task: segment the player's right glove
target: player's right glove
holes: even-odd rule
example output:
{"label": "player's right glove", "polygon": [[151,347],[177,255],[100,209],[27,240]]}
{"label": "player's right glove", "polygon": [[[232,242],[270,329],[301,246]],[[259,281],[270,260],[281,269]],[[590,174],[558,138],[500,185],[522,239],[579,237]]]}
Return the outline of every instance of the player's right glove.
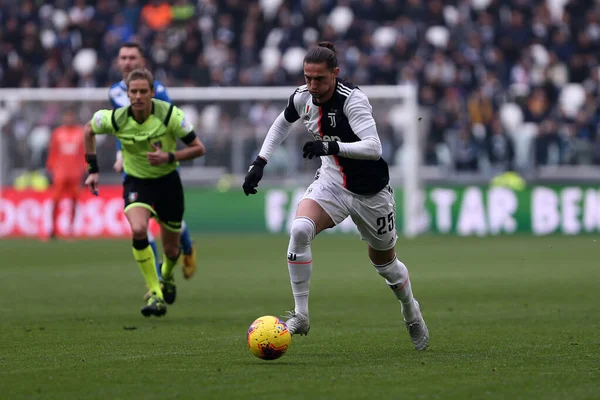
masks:
{"label": "player's right glove", "polygon": [[326,142],[320,140],[316,141],[310,141],[305,143],[303,147],[303,158],[307,158],[312,159],[313,157],[317,157],[331,155],[337,155],[339,152],[339,144],[334,141],[330,142]]}
{"label": "player's right glove", "polygon": [[242,186],[245,194],[247,196],[251,194],[256,194],[257,192],[256,188],[263,176],[263,170],[267,163],[268,162],[259,156],[252,164],[249,169],[246,175],[245,180]]}

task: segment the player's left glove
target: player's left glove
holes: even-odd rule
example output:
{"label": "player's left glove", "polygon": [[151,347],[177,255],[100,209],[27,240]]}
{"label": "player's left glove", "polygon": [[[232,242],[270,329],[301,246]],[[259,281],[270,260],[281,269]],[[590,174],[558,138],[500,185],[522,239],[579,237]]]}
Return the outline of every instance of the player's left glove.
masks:
{"label": "player's left glove", "polygon": [[337,142],[333,141],[329,142],[319,141],[309,141],[304,144],[303,149],[303,157],[311,159],[314,157],[326,156],[331,155],[335,155],[339,153],[339,146]]}

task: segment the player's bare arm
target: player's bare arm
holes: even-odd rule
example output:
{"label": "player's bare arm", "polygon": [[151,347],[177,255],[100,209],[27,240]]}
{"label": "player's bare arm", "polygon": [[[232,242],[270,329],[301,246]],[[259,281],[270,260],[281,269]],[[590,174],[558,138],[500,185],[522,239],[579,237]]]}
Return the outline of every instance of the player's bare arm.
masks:
{"label": "player's bare arm", "polygon": [[174,157],[175,161],[184,161],[200,157],[205,154],[205,146],[197,136],[194,140],[187,144],[187,148],[179,150],[174,152]]}
{"label": "player's bare arm", "polygon": [[150,164],[154,166],[170,163],[177,161],[184,161],[189,160],[203,156],[205,153],[205,148],[202,142],[197,137],[187,145],[189,147],[170,153],[164,151],[159,147],[153,144],[152,145],[155,151],[147,153],[147,158]]}
{"label": "player's bare arm", "polygon": [[91,122],[88,122],[84,127],[84,146],[86,154],[96,154],[96,141],[94,133],[92,127]]}
{"label": "player's bare arm", "polygon": [[99,171],[96,155],[96,141],[92,127],[91,122],[88,122],[84,128],[84,144],[86,161],[88,164],[88,170],[89,174],[85,181],[85,184],[89,189],[91,193],[97,195],[98,193]]}
{"label": "player's bare arm", "polygon": [[113,165],[113,169],[115,170],[115,172],[119,173],[123,171],[123,164],[122,151],[119,150],[118,152],[117,150],[115,162]]}

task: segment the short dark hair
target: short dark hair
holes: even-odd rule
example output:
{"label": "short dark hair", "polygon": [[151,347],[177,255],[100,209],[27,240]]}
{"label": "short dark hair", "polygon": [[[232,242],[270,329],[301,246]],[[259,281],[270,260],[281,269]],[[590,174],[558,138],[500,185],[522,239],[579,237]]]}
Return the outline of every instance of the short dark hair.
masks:
{"label": "short dark hair", "polygon": [[137,43],[133,42],[125,42],[127,43],[123,43],[119,48],[119,53],[122,48],[134,48],[138,50],[142,58],[144,58],[145,57],[143,49],[141,45]]}
{"label": "short dark hair", "polygon": [[324,63],[326,64],[327,68],[332,70],[338,66],[337,53],[333,43],[325,41],[317,43],[318,45],[310,49],[307,53],[304,59],[304,63],[313,63],[317,64]]}
{"label": "short dark hair", "polygon": [[130,83],[130,82],[134,80],[147,80],[149,84],[151,91],[154,87],[154,78],[152,74],[148,69],[144,68],[139,68],[134,70],[129,73],[125,81],[128,88]]}

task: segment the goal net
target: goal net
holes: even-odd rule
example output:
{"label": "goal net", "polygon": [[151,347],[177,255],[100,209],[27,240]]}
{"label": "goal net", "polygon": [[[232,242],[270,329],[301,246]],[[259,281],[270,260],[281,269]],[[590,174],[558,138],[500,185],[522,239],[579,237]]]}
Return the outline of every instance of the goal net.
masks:
{"label": "goal net", "polygon": [[[213,87],[209,88],[169,88],[169,95],[173,102],[183,109],[208,149],[206,157],[182,163],[181,174],[186,185],[217,187],[225,181],[231,185],[241,185],[249,164],[254,158],[271,123],[284,108],[295,87]],[[74,110],[82,123],[90,119],[95,110],[110,107],[107,88],[77,88],[73,89],[1,89],[0,95],[0,187],[25,185],[27,175],[31,179],[32,173],[43,170],[46,151],[52,129],[60,124],[62,112],[68,107]],[[370,98],[383,147],[383,155],[390,165],[391,184],[403,189],[398,218],[405,236],[413,236],[417,233],[421,211],[419,169],[421,158],[418,127],[418,109],[416,88],[408,85],[393,86],[366,86],[361,88]],[[319,161],[302,159],[301,146],[309,137],[300,120],[295,125],[288,139],[274,155],[266,171],[262,187],[306,187],[313,178]],[[101,170],[111,170],[115,157],[114,137],[98,136],[98,157]],[[103,183],[120,183],[118,174],[104,174]]]}

